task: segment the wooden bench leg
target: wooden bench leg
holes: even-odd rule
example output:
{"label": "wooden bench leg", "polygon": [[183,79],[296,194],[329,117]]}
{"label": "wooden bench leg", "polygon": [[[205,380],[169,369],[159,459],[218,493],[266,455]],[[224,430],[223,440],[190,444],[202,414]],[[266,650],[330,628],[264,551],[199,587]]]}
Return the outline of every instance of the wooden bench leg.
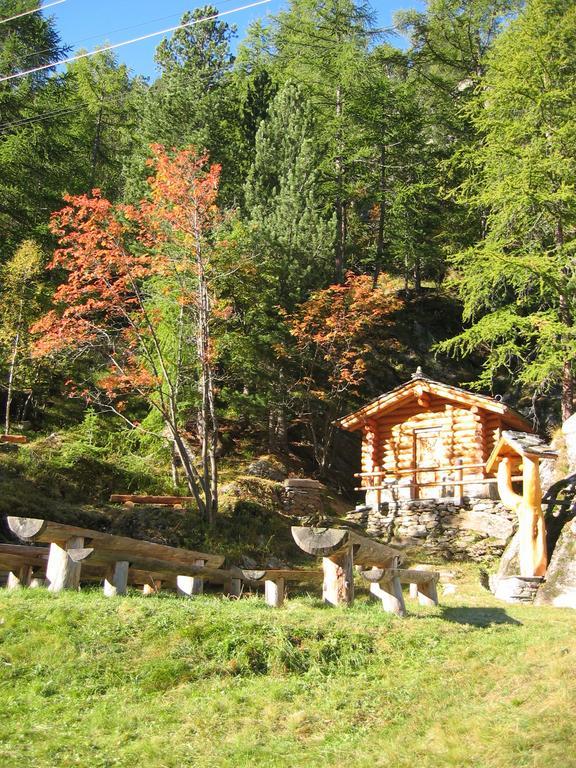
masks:
{"label": "wooden bench leg", "polygon": [[420,605],[433,606],[438,605],[438,600],[436,582],[432,579],[431,581],[424,583],[418,585],[418,599]]}
{"label": "wooden bench leg", "polygon": [[109,567],[105,577],[103,591],[105,596],[109,596],[124,595],[126,592],[128,579],[129,565],[129,561],[118,561]]}
{"label": "wooden bench leg", "polygon": [[370,591],[372,595],[381,600],[382,604],[383,610],[393,613],[400,616],[404,616],[406,612],[401,582],[397,576],[388,580],[384,580],[377,583],[370,583]]}
{"label": "wooden bench leg", "polygon": [[352,605],[354,598],[353,557],[351,546],[345,553],[328,558],[324,557],[322,561],[324,574],[323,589],[323,598],[324,602],[334,606],[343,605]]}
{"label": "wooden bench leg", "polygon": [[32,567],[28,565],[24,565],[19,568],[17,573],[11,571],[8,575],[6,585],[7,589],[17,589],[29,586],[32,575]]}
{"label": "wooden bench leg", "polygon": [[73,561],[67,552],[72,549],[82,548],[84,545],[84,541],[83,537],[74,536],[64,543],[63,547],[54,542],[50,544],[49,555],[47,567],[47,579],[49,583],[48,590],[52,592],[57,592],[67,589],[77,590],[79,586],[81,570],[81,563]]}
{"label": "wooden bench leg", "polygon": [[230,579],[229,592],[229,596],[240,597],[242,592],[242,579],[237,578]]}
{"label": "wooden bench leg", "polygon": [[283,578],[279,578],[275,581],[269,580],[265,580],[265,601],[269,606],[277,608],[281,607],[284,601],[285,585],[285,581]]}
{"label": "wooden bench leg", "polygon": [[410,583],[409,588],[409,592],[410,598],[415,599],[419,598],[418,597],[418,584],[416,583]]}

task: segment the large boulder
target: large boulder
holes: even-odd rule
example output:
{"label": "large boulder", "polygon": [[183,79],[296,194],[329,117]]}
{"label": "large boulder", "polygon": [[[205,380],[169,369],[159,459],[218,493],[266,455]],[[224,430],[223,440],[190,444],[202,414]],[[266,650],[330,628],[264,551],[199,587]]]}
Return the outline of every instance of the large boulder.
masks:
{"label": "large boulder", "polygon": [[558,607],[567,607],[576,608],[576,521],[572,520],[565,524],[553,552],[546,575],[545,581],[538,591],[535,602],[536,605],[552,605]]}

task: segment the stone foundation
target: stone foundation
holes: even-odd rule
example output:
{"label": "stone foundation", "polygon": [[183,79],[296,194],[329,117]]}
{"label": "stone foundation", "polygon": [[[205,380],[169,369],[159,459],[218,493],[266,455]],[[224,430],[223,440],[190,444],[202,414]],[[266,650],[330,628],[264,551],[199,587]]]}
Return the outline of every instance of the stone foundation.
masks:
{"label": "stone foundation", "polygon": [[347,515],[347,519],[363,527],[369,535],[375,536],[386,543],[411,544],[430,554],[449,559],[482,561],[488,558],[500,557],[513,533],[516,516],[498,500],[464,498],[460,505],[447,500],[400,501],[382,503],[377,511],[371,507],[361,507]]}

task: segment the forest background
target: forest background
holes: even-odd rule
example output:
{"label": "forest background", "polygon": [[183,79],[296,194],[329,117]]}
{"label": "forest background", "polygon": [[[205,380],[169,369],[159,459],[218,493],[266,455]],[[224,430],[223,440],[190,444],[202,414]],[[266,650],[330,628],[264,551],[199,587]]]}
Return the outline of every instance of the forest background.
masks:
{"label": "forest background", "polygon": [[[570,0],[429,0],[425,11],[398,11],[394,24],[410,41],[401,49],[393,33],[378,28],[370,5],[349,0],[293,0],[278,15],[253,23],[231,53],[236,29],[208,6],[184,14],[186,26],[161,42],[155,54],[160,76],[150,85],[107,52],[20,78],[11,75],[61,59],[68,52],[51,19],[37,12],[0,25],[0,369],[5,432],[22,429],[32,435],[65,434],[66,462],[86,455],[110,459],[134,473],[133,488],[157,487],[156,468],[171,469],[166,482],[193,495],[207,521],[216,521],[221,459],[240,450],[246,436],[271,452],[296,451],[319,477],[343,476],[333,419],[406,379],[419,363],[433,377],[478,388],[524,407],[541,430],[573,413],[576,133],[576,9]],[[0,0],[1,20],[30,8],[26,0]]]}

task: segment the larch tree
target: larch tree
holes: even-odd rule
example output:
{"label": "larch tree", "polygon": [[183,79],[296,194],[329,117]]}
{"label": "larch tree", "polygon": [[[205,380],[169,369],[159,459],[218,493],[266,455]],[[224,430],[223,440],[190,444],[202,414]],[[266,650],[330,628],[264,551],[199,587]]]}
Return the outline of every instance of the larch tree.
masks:
{"label": "larch tree", "polygon": [[468,177],[460,189],[461,199],[472,208],[481,212],[485,221],[485,236],[470,248],[459,253],[454,260],[465,319],[471,324],[463,333],[440,346],[443,350],[462,355],[480,350],[487,358],[479,384],[491,387],[496,377],[505,374],[536,393],[560,386],[562,418],[567,418],[573,411],[576,350],[575,316],[576,182],[576,7],[571,0],[531,0],[522,14],[500,35],[487,59],[487,70],[473,103],[471,117],[480,138],[460,159]]}
{"label": "larch tree", "polygon": [[[54,307],[32,329],[37,334],[36,353],[39,357],[67,351],[73,357],[86,354],[100,363],[91,379],[76,383],[73,392],[115,413],[133,428],[143,428],[129,413],[130,400],[139,399],[161,418],[164,429],[180,460],[189,489],[210,524],[214,523],[218,505],[216,450],[218,428],[215,403],[214,369],[215,351],[211,336],[212,298],[210,284],[215,230],[220,220],[216,202],[220,170],[218,165],[208,165],[208,158],[186,149],[170,155],[158,144],[152,148],[153,155],[148,197],[137,206],[113,205],[95,190],[93,195],[67,198],[67,206],[53,217],[53,230],[60,242],[49,267],[63,271],[66,277],[53,295]],[[196,411],[195,425],[188,430],[187,419],[190,407]]]}

